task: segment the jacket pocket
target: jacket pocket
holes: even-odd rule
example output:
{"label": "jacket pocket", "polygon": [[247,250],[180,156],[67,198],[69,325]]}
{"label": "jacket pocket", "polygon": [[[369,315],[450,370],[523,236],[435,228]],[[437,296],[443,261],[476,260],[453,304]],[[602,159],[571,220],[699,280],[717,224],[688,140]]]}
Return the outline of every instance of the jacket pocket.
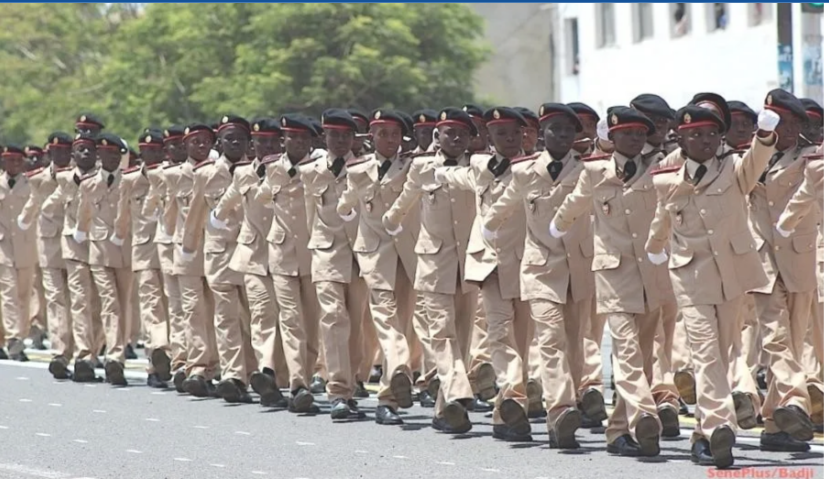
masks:
{"label": "jacket pocket", "polygon": [[241,231],[237,239],[237,243],[247,245],[253,244],[257,236],[256,233],[246,229]]}
{"label": "jacket pocket", "polygon": [[618,268],[621,262],[621,254],[612,252],[604,252],[593,255],[591,271],[612,270]]}
{"label": "jacket pocket", "polygon": [[586,258],[590,258],[594,256],[594,242],[592,237],[588,237],[581,241],[579,246],[583,256]]}
{"label": "jacket pocket", "polygon": [[427,238],[419,239],[415,246],[414,251],[416,254],[431,255],[438,253],[440,251],[442,244],[442,240]]}
{"label": "jacket pocket", "polygon": [[546,248],[533,246],[525,249],[523,261],[524,259],[525,264],[533,266],[542,266],[546,265],[549,254],[549,250]]}
{"label": "jacket pocket", "polygon": [[270,231],[267,239],[269,243],[278,244],[283,244],[287,235],[283,229],[274,227]]}
{"label": "jacket pocket", "polygon": [[221,253],[225,252],[226,248],[226,244],[222,241],[214,239],[208,239],[205,243],[204,249],[205,253]]}
{"label": "jacket pocket", "polygon": [[756,247],[754,239],[748,230],[745,230],[732,236],[730,240],[731,246],[736,255],[741,255],[746,254],[757,248],[759,249],[759,246]]}
{"label": "jacket pocket", "polygon": [[816,249],[816,240],[815,236],[811,234],[795,236],[792,241],[793,248],[796,253],[806,253],[812,251]]}
{"label": "jacket pocket", "polygon": [[308,244],[308,248],[312,250],[324,250],[328,249],[332,247],[334,242],[334,236],[318,230],[314,230],[312,234]]}
{"label": "jacket pocket", "polygon": [[132,244],[135,246],[139,245],[143,245],[149,243],[151,239],[151,235],[145,235],[137,235],[133,237],[133,239]]}
{"label": "jacket pocket", "polygon": [[378,249],[380,240],[378,236],[372,233],[366,234],[359,234],[355,240],[353,248],[353,251],[357,253],[369,253],[374,252]]}

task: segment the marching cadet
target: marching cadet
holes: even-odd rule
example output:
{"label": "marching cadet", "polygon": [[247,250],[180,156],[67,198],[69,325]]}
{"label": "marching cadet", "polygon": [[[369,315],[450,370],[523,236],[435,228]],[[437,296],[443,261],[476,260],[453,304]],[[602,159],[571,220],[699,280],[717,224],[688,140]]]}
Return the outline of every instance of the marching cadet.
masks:
{"label": "marching cadet", "polygon": [[83,113],[77,117],[75,124],[75,133],[87,135],[90,137],[96,137],[105,127],[104,123],[95,115],[90,113]]}
{"label": "marching cadet", "polygon": [[515,107],[514,110],[518,111],[527,123],[527,127],[523,127],[522,146],[522,150],[525,155],[530,155],[535,152],[539,144],[540,139],[539,136],[540,128],[539,119],[536,113],[524,107]]}
{"label": "marching cadet", "polygon": [[250,371],[250,385],[260,397],[260,405],[267,407],[286,408],[288,403],[279,390],[278,383],[287,384],[288,371],[285,361],[278,319],[280,313],[279,308],[272,308],[275,301],[274,284],[269,273],[268,236],[273,220],[273,212],[268,203],[255,202],[259,178],[257,173],[263,158],[280,153],[281,130],[278,121],[270,119],[258,119],[253,122],[251,134],[254,153],[251,161],[240,161],[235,164],[232,183],[227,189],[211,214],[210,222],[221,229],[229,229],[228,225],[241,207],[243,215],[235,250],[229,264],[231,270],[244,274],[245,292],[250,309],[251,324],[250,328],[251,340],[258,364],[258,369]]}
{"label": "marching cadet", "polygon": [[100,133],[96,138],[96,154],[100,167],[96,174],[84,177],[79,187],[78,218],[74,238],[81,243],[89,241],[89,269],[101,301],[101,317],[106,338],[105,363],[106,381],[115,386],[127,386],[124,374],[125,348],[128,343],[130,300],[132,295],[131,240],[128,234],[119,237],[115,227],[122,180],[121,166],[121,155],[127,150],[118,136],[108,133]]}
{"label": "marching cadet", "polygon": [[30,228],[21,229],[17,220],[29,198],[32,190],[28,178],[24,173],[26,169],[26,159],[24,150],[18,146],[8,145],[2,147],[3,173],[0,177],[0,292],[2,320],[4,332],[4,339],[10,359],[23,362],[28,361],[23,340],[27,337],[29,331],[31,298],[37,254],[36,231]]}
{"label": "marching cadet", "polygon": [[[597,312],[606,315],[611,330],[614,360],[613,367],[618,401],[607,427],[608,452],[628,456],[655,456],[659,454],[660,419],[666,408],[657,409],[648,379],[652,363],[655,331],[659,323],[660,309],[672,296],[666,268],[651,265],[644,256],[644,246],[650,221],[656,208],[656,199],[650,175],[644,174],[649,165],[641,153],[647,140],[657,129],[649,118],[636,110],[625,107],[614,107],[608,112],[609,136],[615,147],[612,158],[587,161],[576,186],[558,210],[550,226],[550,233],[557,238],[563,237],[581,215],[594,209],[594,255],[592,268],[595,272]],[[665,418],[676,423],[676,413]]]}
{"label": "marching cadet", "polygon": [[[222,152],[220,159],[201,162],[193,167],[194,177],[193,198],[185,218],[185,229],[182,241],[181,251],[183,259],[193,259],[203,244],[205,276],[214,299],[214,325],[216,333],[222,380],[218,385],[217,392],[227,403],[247,403],[253,402],[247,390],[249,379],[258,370],[251,342],[250,318],[243,274],[230,268],[230,263],[235,251],[244,213],[239,207],[224,221],[209,221],[208,215],[231,185],[237,164],[244,160],[250,138],[250,125],[245,119],[235,115],[225,115],[218,126],[218,137]],[[276,388],[272,387],[268,393],[273,395]],[[263,378],[262,385],[269,382],[267,378]]]}
{"label": "marching cadet", "polygon": [[598,114],[592,107],[580,102],[571,102],[566,105],[576,113],[581,123],[581,131],[577,132],[576,140],[574,144],[574,148],[579,154],[584,155],[592,152],[593,146],[597,136],[597,125],[600,119]]}
{"label": "marching cadet", "polygon": [[812,99],[804,98],[800,100],[808,116],[809,120],[804,126],[801,135],[801,143],[812,146],[822,144],[824,140],[824,110],[822,106]]}
{"label": "marching cadet", "polygon": [[27,160],[26,165],[26,171],[30,171],[48,166],[48,158],[45,153],[44,149],[36,145],[29,145],[24,148],[24,152]]}
{"label": "marching cadet", "polygon": [[430,109],[423,109],[414,112],[412,115],[414,122],[414,137],[417,142],[417,148],[412,152],[416,155],[422,153],[434,151],[436,147],[436,142],[434,138],[435,127],[437,120],[437,111]]}
{"label": "marching cadet", "polygon": [[583,128],[575,111],[563,104],[545,103],[539,111],[545,145],[545,152],[513,160],[511,184],[485,216],[483,227],[500,237],[516,208],[522,206],[527,219],[526,245],[521,262],[521,298],[529,302],[541,354],[542,385],[546,399],[549,443],[552,448],[570,449],[579,447],[574,433],[581,423],[580,405],[586,417],[599,423],[607,417],[601,390],[589,388],[579,395],[584,357],[582,340],[593,303],[593,279],[590,265],[593,254],[593,242],[590,216],[585,215],[578,218],[565,238],[557,239],[549,235],[550,221],[568,194],[572,192],[584,167],[573,147],[577,136]]}
{"label": "marching cadet", "polygon": [[484,113],[484,109],[479,105],[470,103],[463,106],[462,110],[469,115],[473,122],[477,130],[477,134],[471,139],[468,149],[470,153],[488,152],[490,148],[490,145],[486,123],[483,117]]}
{"label": "marching cadet", "polygon": [[403,136],[401,148],[401,153],[412,153],[418,146],[417,138],[413,133],[415,130],[415,121],[411,115],[401,110],[396,110],[395,113],[403,119],[407,128],[407,132]]}
{"label": "marching cadet", "polygon": [[679,139],[685,164],[653,171],[659,201],[646,248],[650,262],[659,265],[669,260],[664,248],[670,242],[670,267],[671,277],[688,333],[699,400],[695,412],[697,423],[692,438],[692,459],[699,464],[728,468],[733,464],[732,448],[735,441],[737,393],[730,393],[729,368],[738,352],[733,346],[739,333],[739,316],[744,292],[765,282],[759,256],[756,252],[746,218],[745,197],[754,187],[774,149],[775,137],[773,133],[779,119],[777,114],[768,110],[763,111],[758,119],[760,130],[749,151],[743,157],[727,156],[720,160],[716,156],[727,127],[721,116],[709,109],[690,104],[677,112]]}
{"label": "marching cadet", "polygon": [[[273,219],[266,237],[268,245],[268,264],[279,314],[279,324],[286,363],[288,367],[291,397],[289,401],[289,411],[297,413],[317,413],[320,409],[315,405],[309,380],[317,363],[318,329],[318,306],[315,287],[311,277],[311,254],[308,248],[309,233],[303,181],[298,173],[298,165],[311,163],[310,155],[313,139],[318,133],[309,119],[298,115],[283,115],[280,120],[285,152],[281,154],[266,156],[255,170],[262,184],[255,190],[255,200],[262,205],[272,205]],[[232,205],[229,198],[220,203],[214,212],[216,218],[225,222],[225,209]]]}
{"label": "marching cadet", "polygon": [[[71,376],[75,382],[93,382],[97,380],[94,372],[99,344],[100,324],[94,320],[91,303],[94,293],[89,264],[89,246],[82,235],[77,233],[80,194],[78,190],[83,178],[93,173],[96,163],[96,145],[94,137],[86,133],[78,133],[72,143],[72,159],[76,165],[74,169],[56,172],[57,189],[44,201],[41,214],[49,221],[56,222],[63,218],[61,234],[61,252],[65,263],[70,303],[71,321],[67,321],[71,326],[74,345],[74,370]],[[50,372],[56,377],[67,377],[68,358],[56,358],[50,364]],[[30,226],[29,215],[24,215],[25,223]],[[65,345],[66,354],[71,350]]]}
{"label": "marching cadet", "polygon": [[354,141],[351,148],[352,153],[356,158],[366,153],[365,148],[364,140],[366,140],[368,136],[369,120],[365,113],[358,109],[353,108],[348,110],[357,126],[357,130]]}
{"label": "marching cadet", "polygon": [[[31,317],[30,321],[29,336],[32,341],[32,349],[45,350],[46,348],[43,342],[47,337],[47,316],[45,294],[42,284],[42,271],[38,262],[35,267],[31,300],[30,313]],[[31,145],[24,148],[24,152],[26,156],[26,173],[33,195],[37,191],[31,181],[32,176],[45,169],[48,165],[48,159],[43,148],[35,145]]]}
{"label": "marching cadet", "polygon": [[754,110],[744,103],[740,101],[728,101],[727,105],[731,118],[731,125],[726,133],[724,140],[725,149],[744,149],[749,146],[756,129],[757,118],[757,114]]}
{"label": "marching cadet", "polygon": [[170,337],[170,326],[163,289],[163,281],[157,245],[154,240],[158,229],[158,217],[144,216],[144,202],[151,187],[150,173],[161,168],[164,158],[164,140],[163,135],[153,131],[149,131],[138,139],[138,146],[141,153],[142,165],[125,170],[122,176],[117,218],[115,224],[113,243],[123,243],[131,231],[132,250],[131,255],[131,264],[138,290],[140,318],[149,339],[146,348],[149,358],[147,385],[153,388],[167,388],[166,382],[171,379]]}
{"label": "marching cadet", "polygon": [[417,260],[414,288],[418,293],[416,303],[422,314],[415,312],[415,319],[425,322],[419,330],[429,332],[421,339],[425,351],[433,351],[438,381],[431,382],[440,388],[433,395],[436,399],[432,427],[442,432],[457,434],[468,432],[471,427],[466,408],[474,399],[466,368],[471,329],[477,296],[476,288],[462,280],[467,246],[473,217],[474,197],[469,192],[438,183],[434,177],[435,168],[442,166],[469,166],[466,154],[471,136],[478,134],[475,125],[467,113],[457,108],[446,108],[441,112],[437,123],[439,148],[435,153],[416,157],[411,166],[402,193],[383,217],[384,228],[391,233],[399,233],[406,215],[420,199],[420,232],[414,248]]}
{"label": "marching cadet", "polygon": [[347,165],[347,189],[338,202],[337,212],[347,223],[359,216],[357,235],[353,248],[362,275],[369,290],[369,309],[383,353],[383,363],[375,422],[384,425],[398,425],[404,423],[396,411],[400,408],[412,407],[412,376],[407,335],[413,315],[415,295],[412,286],[415,274],[414,246],[418,232],[419,218],[417,214],[407,218],[400,231],[394,237],[384,230],[382,216],[402,192],[411,161],[410,155],[398,154],[408,126],[403,118],[392,110],[376,110],[369,125],[376,152],[365,157],[352,159]]}
{"label": "marching cadet", "polygon": [[802,123],[809,122],[808,114],[798,99],[783,89],[774,89],[766,98],[765,109],[775,112],[781,117],[775,130],[778,138],[775,152],[750,195],[750,225],[762,260],[765,280],[763,285],[752,288],[762,337],[763,349],[768,352],[771,375],[762,409],[765,430],[761,438],[761,448],[766,450],[803,451],[810,447],[804,442],[813,439],[813,426],[809,417],[812,408],[802,365],[802,352],[809,319],[812,297],[817,286],[815,270],[816,261],[817,217],[814,210],[801,220],[789,238],[784,238],[774,230],[774,226],[802,181],[806,162],[798,143]]}
{"label": "marching cadet", "polygon": [[56,189],[58,185],[57,173],[70,170],[72,137],[63,132],[53,132],[48,138],[46,150],[50,159],[49,166],[31,171],[27,174],[32,191],[26,204],[18,219],[18,224],[22,230],[27,230],[37,220],[37,232],[38,260],[42,276],[42,290],[44,295],[46,316],[51,345],[54,355],[50,363],[49,370],[56,379],[70,379],[71,373],[68,368],[74,348],[66,266],[62,256],[60,232],[63,227],[63,210],[61,205],[54,210],[53,216],[39,215],[41,205]]}
{"label": "marching cadet", "polygon": [[[483,116],[496,150],[495,154],[473,155],[470,160],[470,166],[457,168],[441,166],[435,170],[435,180],[450,187],[471,192],[476,195],[477,208],[466,253],[463,279],[480,287],[488,338],[495,373],[504,379],[497,396],[493,416],[493,438],[510,441],[531,441],[530,425],[527,413],[526,370],[523,363],[529,346],[527,334],[530,312],[527,302],[521,301],[519,281],[520,273],[517,259],[522,257],[526,232],[526,219],[522,211],[512,215],[497,237],[484,229],[483,219],[492,206],[504,194],[512,179],[509,169],[511,160],[521,156],[524,130],[530,126],[518,111],[505,107],[497,107],[487,111]],[[519,337],[515,331],[522,331]]]}

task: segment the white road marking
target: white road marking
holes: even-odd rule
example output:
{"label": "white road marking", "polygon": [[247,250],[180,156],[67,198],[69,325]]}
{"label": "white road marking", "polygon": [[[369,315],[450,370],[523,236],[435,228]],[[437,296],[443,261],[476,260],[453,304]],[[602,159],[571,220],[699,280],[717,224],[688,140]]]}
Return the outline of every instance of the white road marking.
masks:
{"label": "white road marking", "polygon": [[96,388],[96,385],[92,384],[85,384],[84,386],[87,388]]}
{"label": "white road marking", "polygon": [[198,429],[202,429],[205,430],[210,428],[208,426],[196,425],[195,424],[194,428]]}
{"label": "white road marking", "polygon": [[0,425],[0,430],[6,430],[10,428],[8,426]]}
{"label": "white road marking", "polygon": [[36,433],[37,436],[42,437],[51,437],[51,434],[45,433]]}
{"label": "white road marking", "polygon": [[86,440],[78,439],[74,439],[74,442],[84,444],[88,443],[88,441]]}
{"label": "white road marking", "polygon": [[143,451],[133,449],[129,449],[125,451],[128,453],[137,454],[141,454],[142,452]]}
{"label": "white road marking", "polygon": [[174,458],[175,461],[184,462],[191,462],[192,460],[193,459],[185,458]]}
{"label": "white road marking", "polygon": [[252,474],[257,475],[266,475],[266,472],[262,471],[251,471]]}
{"label": "white road marking", "polygon": [[146,418],[145,421],[152,422],[160,422],[160,419],[156,418]]}
{"label": "white road marking", "polygon": [[21,398],[19,401],[25,403],[30,403],[33,401],[30,399]]}
{"label": "white road marking", "polygon": [[407,456],[399,455],[394,455],[393,458],[400,459],[408,459]]}
{"label": "white road marking", "polygon": [[445,461],[438,461],[437,464],[442,465],[453,466],[457,465],[453,462]]}
{"label": "white road marking", "polygon": [[310,442],[308,442],[296,441],[296,444],[300,446],[311,446],[315,445],[314,443]]}
{"label": "white road marking", "polygon": [[235,434],[240,435],[250,436],[251,434],[251,433],[243,431],[235,431]]}
{"label": "white road marking", "polygon": [[153,395],[166,395],[166,393],[165,392],[157,391],[155,392],[150,393]]}
{"label": "white road marking", "polygon": [[102,410],[97,409],[93,410],[93,413],[99,413],[103,414],[107,412],[106,410]]}
{"label": "white road marking", "polygon": [[368,451],[362,450],[355,450],[354,452],[357,454],[368,454]]}
{"label": "white road marking", "polygon": [[480,470],[487,472],[491,472],[496,473],[500,472],[500,470],[491,468],[480,468]]}
{"label": "white road marking", "polygon": [[222,468],[227,467],[223,464],[209,464],[213,467],[220,468]]}
{"label": "white road marking", "polygon": [[50,403],[47,405],[54,407],[62,407],[62,404],[58,403]]}
{"label": "white road marking", "polygon": [[18,377],[15,379],[23,381],[27,381],[30,379],[27,377]]}
{"label": "white road marking", "polygon": [[16,473],[16,477],[27,476],[37,477],[49,479],[62,479],[70,477],[70,473],[55,471],[51,471],[40,469],[30,467],[18,464],[0,464],[0,471],[4,471]]}

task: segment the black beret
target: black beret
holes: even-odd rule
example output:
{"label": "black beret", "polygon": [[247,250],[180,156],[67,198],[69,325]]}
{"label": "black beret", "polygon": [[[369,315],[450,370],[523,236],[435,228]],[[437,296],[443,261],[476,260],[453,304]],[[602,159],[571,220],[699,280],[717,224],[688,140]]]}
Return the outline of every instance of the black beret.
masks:
{"label": "black beret", "polygon": [[118,149],[121,153],[125,153],[128,151],[122,139],[116,135],[107,132],[103,132],[96,136],[95,141],[98,148],[111,148]]}
{"label": "black beret", "polygon": [[252,134],[255,136],[275,135],[280,133],[281,131],[280,123],[274,119],[268,118],[262,118],[254,120],[252,124]]}
{"label": "black beret", "polygon": [[48,138],[47,143],[50,147],[63,146],[70,146],[73,140],[71,136],[66,133],[62,132],[52,132]]}
{"label": "black beret", "polygon": [[321,136],[324,132],[324,129],[321,122],[315,118],[308,118],[311,123],[311,124],[317,133],[317,136]]}
{"label": "black beret", "polygon": [[690,103],[697,106],[708,107],[714,107],[717,111],[725,124],[726,130],[730,128],[731,122],[731,114],[726,100],[721,96],[719,94],[707,92],[708,93],[699,93],[695,95]]}
{"label": "black beret", "polygon": [[642,113],[632,108],[624,107],[611,107],[608,112],[608,116],[607,120],[610,132],[617,130],[635,127],[646,127],[648,136],[654,134],[656,130],[654,123],[646,116]]}
{"label": "black beret", "polygon": [[105,127],[104,123],[95,115],[91,113],[81,113],[77,118],[75,125],[77,127],[96,127],[102,129],[106,128]]}
{"label": "black beret", "polygon": [[80,144],[84,143],[94,147],[96,144],[96,137],[93,135],[85,133],[80,133],[75,135],[73,142],[73,146],[76,144]]}
{"label": "black beret", "polygon": [[165,141],[174,139],[185,136],[185,128],[180,125],[173,125],[168,127],[168,128],[164,130],[163,135]]}
{"label": "black beret", "polygon": [[43,149],[41,147],[34,145],[29,145],[24,148],[24,151],[27,156],[30,157],[42,156],[44,153]]}
{"label": "black beret", "polygon": [[477,128],[468,113],[458,108],[449,107],[444,109],[439,113],[437,125],[439,127],[443,125],[450,124],[460,125],[467,127],[474,136],[478,134]]}
{"label": "black beret", "polygon": [[219,131],[218,130],[219,123],[211,123],[210,126],[211,129],[215,132]]}
{"label": "black beret", "polygon": [[676,116],[677,130],[681,130],[706,125],[712,125],[717,127],[720,133],[725,133],[728,129],[728,127],[720,115],[715,111],[708,108],[691,104],[684,107],[678,111]]}
{"label": "black beret", "polygon": [[9,144],[2,148],[2,158],[13,157],[24,157],[25,153],[24,149],[16,145]]}
{"label": "black beret", "polygon": [[743,102],[739,101],[728,101],[727,105],[730,111],[732,118],[734,114],[740,113],[750,117],[755,124],[757,120],[757,112]]}
{"label": "black beret", "polygon": [[631,101],[630,107],[643,113],[653,115],[672,120],[674,119],[675,113],[665,100],[659,96],[654,94],[640,94]]}
{"label": "black beret", "polygon": [[808,115],[801,101],[792,94],[785,90],[779,88],[771,91],[767,96],[764,108],[776,111],[785,111],[791,113],[800,120],[805,122],[809,121]]}
{"label": "black beret", "polygon": [[308,131],[313,138],[319,136],[319,131],[311,118],[299,115],[290,114],[288,115],[284,115],[280,118],[279,123],[283,131]]}
{"label": "black beret", "polygon": [[128,152],[129,154],[129,159],[132,160],[136,159],[140,156],[139,155],[133,148],[129,148]]}
{"label": "black beret", "polygon": [[478,104],[474,104],[470,103],[463,106],[463,110],[471,117],[477,117],[483,119],[484,113],[484,108]]}
{"label": "black beret", "polygon": [[358,126],[351,113],[346,110],[340,109],[329,109],[322,113],[322,124],[323,128],[336,129],[343,129],[355,131],[358,131]]}
{"label": "black beret", "polygon": [[215,139],[215,132],[212,127],[205,124],[198,123],[194,123],[187,126],[184,131],[185,138],[192,135],[199,133],[197,132],[205,131],[210,133]]}
{"label": "black beret", "polygon": [[374,125],[387,124],[391,123],[400,126],[402,133],[405,134],[409,131],[409,126],[405,119],[396,111],[384,109],[377,109],[372,114],[372,119],[369,125],[372,126]]}
{"label": "black beret", "polygon": [[157,131],[153,130],[148,130],[145,134],[140,136],[138,140],[138,147],[159,147],[163,146],[164,139],[162,134]]}
{"label": "black beret", "polygon": [[527,108],[523,107],[514,107],[513,109],[523,116],[526,122],[533,125],[537,127],[539,126],[539,117],[531,110]]}
{"label": "black beret", "polygon": [[515,121],[519,123],[522,126],[526,127],[528,125],[524,117],[517,111],[508,107],[495,107],[486,111],[484,115],[484,119],[487,125]]}
{"label": "black beret", "polygon": [[599,114],[592,108],[586,104],[579,102],[572,102],[565,105],[570,108],[579,116],[583,115],[588,116],[594,119],[598,122],[600,118]]}
{"label": "black beret", "polygon": [[395,110],[395,113],[403,119],[407,126],[408,131],[404,131],[404,135],[408,134],[408,132],[412,132],[414,129],[414,119],[407,113],[400,110]]}
{"label": "black beret", "polygon": [[814,100],[809,98],[801,98],[800,100],[802,105],[806,111],[809,116],[813,115],[820,118],[824,118],[824,111],[823,107]]}
{"label": "black beret", "polygon": [[351,108],[347,110],[348,112],[357,123],[361,122],[367,127],[370,123],[368,116],[362,111],[355,108]]}
{"label": "black beret", "polygon": [[415,111],[412,115],[415,123],[415,127],[422,126],[434,127],[437,121],[438,113],[437,111],[430,109],[420,109],[422,110]]}
{"label": "black beret", "polygon": [[582,125],[575,110],[567,105],[559,103],[544,103],[539,109],[540,121],[544,121],[552,117],[562,115],[568,117],[574,124],[577,132],[583,131]]}
{"label": "black beret", "polygon": [[249,132],[250,130],[250,123],[244,118],[240,116],[231,114],[223,116],[218,127],[218,131],[232,127],[236,127],[241,128]]}

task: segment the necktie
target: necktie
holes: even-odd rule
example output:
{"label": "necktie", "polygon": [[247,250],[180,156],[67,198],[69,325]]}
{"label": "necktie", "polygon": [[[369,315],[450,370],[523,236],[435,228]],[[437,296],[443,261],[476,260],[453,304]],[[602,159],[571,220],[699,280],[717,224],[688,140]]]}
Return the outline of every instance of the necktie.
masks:
{"label": "necktie", "polygon": [[295,168],[295,167],[292,166],[288,171],[289,176],[292,178],[296,175],[297,171]]}
{"label": "necktie", "polygon": [[617,172],[617,176],[620,176],[623,182],[627,183],[636,173],[637,169],[636,164],[634,160],[627,160],[623,168],[620,172]]}
{"label": "necktie", "polygon": [[81,182],[81,178],[76,172],[73,176],[73,180],[75,184],[79,186]]}
{"label": "necktie", "polygon": [[548,164],[546,168],[552,180],[555,182],[563,169],[563,163],[559,160],[554,160]]}
{"label": "necktie", "polygon": [[496,156],[493,156],[488,163],[488,168],[496,178],[504,174],[509,167],[510,161],[505,158],[499,163]]}
{"label": "necktie", "polygon": [[772,158],[769,162],[768,166],[766,168],[761,175],[758,181],[762,184],[766,184],[765,183],[767,175],[770,171],[780,159],[784,156],[784,152],[777,152]]}
{"label": "necktie", "polygon": [[697,169],[695,173],[692,181],[693,181],[694,186],[697,186],[703,178],[707,172],[707,167],[704,165],[700,164]]}
{"label": "necktie", "polygon": [[379,178],[381,180],[383,179],[385,175],[388,171],[391,168],[392,164],[391,160],[387,159],[381,164],[381,165],[378,170]]}
{"label": "necktie", "polygon": [[107,178],[107,186],[110,187],[111,187],[115,180],[115,176],[111,173],[110,173]]}
{"label": "necktie", "polygon": [[16,181],[14,178],[10,177],[8,179],[8,183],[9,189],[13,189],[14,185],[15,185]]}
{"label": "necktie", "polygon": [[456,166],[458,165],[458,161],[455,159],[445,159],[443,166]]}
{"label": "necktie", "polygon": [[339,177],[339,175],[345,163],[344,157],[337,157],[329,168],[331,172],[335,177]]}
{"label": "necktie", "polygon": [[260,178],[264,178],[266,171],[266,165],[262,164],[260,164],[257,168],[256,172],[258,177]]}

